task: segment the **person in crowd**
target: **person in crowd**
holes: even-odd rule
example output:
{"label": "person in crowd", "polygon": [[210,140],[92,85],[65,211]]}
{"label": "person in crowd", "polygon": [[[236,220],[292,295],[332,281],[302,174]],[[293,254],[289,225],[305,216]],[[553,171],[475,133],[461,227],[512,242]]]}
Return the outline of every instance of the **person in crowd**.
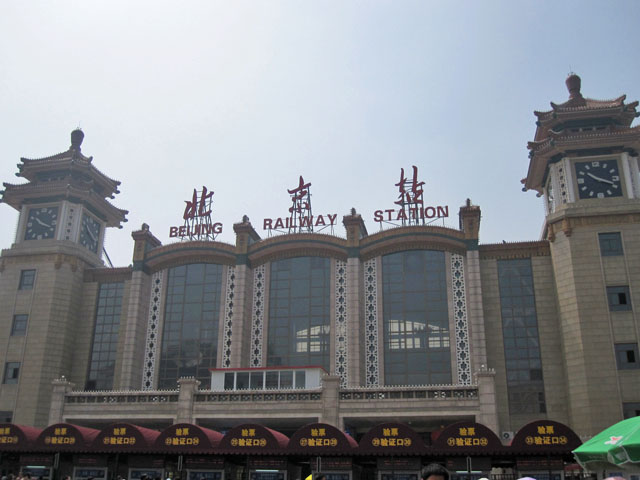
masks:
{"label": "person in crowd", "polygon": [[432,463],[422,468],[421,473],[421,480],[449,480],[450,476],[448,470],[443,466],[437,463]]}

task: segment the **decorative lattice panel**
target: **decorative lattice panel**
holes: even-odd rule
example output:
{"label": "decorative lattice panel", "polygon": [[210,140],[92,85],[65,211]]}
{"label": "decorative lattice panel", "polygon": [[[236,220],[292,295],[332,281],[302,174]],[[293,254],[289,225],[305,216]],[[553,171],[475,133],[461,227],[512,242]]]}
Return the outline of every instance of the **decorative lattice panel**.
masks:
{"label": "decorative lattice panel", "polygon": [[569,190],[569,180],[567,174],[567,167],[564,162],[557,164],[557,171],[558,187],[556,191],[560,191],[560,201],[563,205],[569,203],[571,200]]}
{"label": "decorative lattice panel", "polygon": [[71,240],[72,238],[72,233],[74,229],[74,219],[76,212],[76,207],[72,206],[71,205],[68,212],[67,221],[67,222],[64,234],[64,239],[67,240]]}
{"label": "decorative lattice panel", "polygon": [[377,267],[376,258],[365,262],[364,271],[365,309],[365,344],[366,366],[366,386],[375,386],[379,385],[379,367],[378,344],[378,318],[377,295]]}
{"label": "decorative lattice panel", "polygon": [[152,390],[153,388],[157,348],[162,297],[163,277],[163,271],[154,273],[151,279],[152,283],[150,299],[150,303],[147,328],[144,360],[142,386],[142,390]]}
{"label": "decorative lattice panel", "polygon": [[228,369],[231,365],[232,326],[233,322],[234,293],[235,287],[235,267],[229,266],[227,270],[225,308],[223,335],[223,347],[222,366]]}
{"label": "decorative lattice panel", "polygon": [[451,267],[455,331],[455,341],[457,368],[458,384],[463,385],[470,385],[472,380],[470,362],[470,354],[466,299],[464,268],[464,260],[462,256],[458,254],[451,254]]}
{"label": "decorative lattice panel", "polygon": [[265,275],[266,269],[264,264],[254,269],[254,273],[252,311],[251,351],[250,361],[251,367],[262,367],[262,354],[263,332],[264,319],[265,297]]}
{"label": "decorative lattice panel", "polygon": [[341,378],[341,386],[347,387],[347,304],[346,299],[347,277],[347,266],[346,262],[337,260],[335,270],[335,370],[336,374]]}

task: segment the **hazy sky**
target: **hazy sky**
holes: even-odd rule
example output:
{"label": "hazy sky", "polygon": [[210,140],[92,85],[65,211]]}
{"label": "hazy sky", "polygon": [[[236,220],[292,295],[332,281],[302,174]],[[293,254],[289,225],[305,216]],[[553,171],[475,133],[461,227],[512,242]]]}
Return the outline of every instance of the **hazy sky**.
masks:
{"label": "hazy sky", "polygon": [[[334,233],[344,236],[341,219],[353,206],[364,216],[369,233],[379,231],[372,211],[393,206],[400,169],[417,165],[425,187],[425,204],[450,206],[449,227],[458,228],[457,209],[469,198],[482,208],[481,243],[539,239],[543,218],[543,202],[532,192],[522,193],[520,182],[528,168],[527,144],[535,133],[534,110],[549,110],[549,101],[563,102],[569,97],[564,82],[570,69],[581,75],[583,95],[604,100],[626,93],[630,101],[640,99],[640,56],[638,49],[639,1],[401,1],[85,1],[0,2],[0,177],[3,182],[22,183],[15,175],[20,157],[39,158],[69,149],[69,132],[79,125],[86,134],[82,150],[103,173],[122,182],[114,204],[130,211],[124,229],[109,229],[105,248],[116,266],[130,264],[134,245],[129,234],[145,221],[164,244],[169,243],[169,226],[181,224],[185,202],[202,184],[214,191],[214,219],[224,225],[219,241],[235,243],[232,225],[246,214],[263,238],[262,219],[286,216],[290,201],[286,189],[297,186],[299,174],[312,183],[313,213],[337,213],[341,223]],[[4,203],[0,207],[0,247],[7,248],[13,243],[18,213]]]}

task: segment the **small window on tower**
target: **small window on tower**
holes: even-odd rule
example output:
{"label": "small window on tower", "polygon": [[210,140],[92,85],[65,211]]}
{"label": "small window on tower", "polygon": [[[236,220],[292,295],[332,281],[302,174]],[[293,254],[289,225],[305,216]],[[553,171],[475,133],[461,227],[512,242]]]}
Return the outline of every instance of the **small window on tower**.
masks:
{"label": "small window on tower", "polygon": [[18,290],[29,290],[33,289],[35,278],[35,274],[36,270],[32,269],[27,270],[22,270],[20,277],[19,285]]}
{"label": "small window on tower", "polygon": [[638,361],[638,345],[635,343],[631,343],[627,344],[616,344],[615,347],[617,366],[619,370],[628,369],[636,369],[640,368],[640,364]]}
{"label": "small window on tower", "polygon": [[607,294],[609,306],[610,311],[627,311],[632,310],[630,295],[628,286],[613,286],[611,287],[607,287]]}
{"label": "small window on tower", "polygon": [[619,256],[623,255],[623,249],[621,236],[620,232],[607,232],[599,234],[600,251],[602,256]]}
{"label": "small window on tower", "polygon": [[28,315],[24,314],[18,314],[14,315],[11,333],[11,336],[20,336],[25,335],[27,327]]}
{"label": "small window on tower", "polygon": [[5,365],[5,369],[4,373],[3,382],[5,384],[17,384],[18,382],[20,367],[20,362],[7,362]]}

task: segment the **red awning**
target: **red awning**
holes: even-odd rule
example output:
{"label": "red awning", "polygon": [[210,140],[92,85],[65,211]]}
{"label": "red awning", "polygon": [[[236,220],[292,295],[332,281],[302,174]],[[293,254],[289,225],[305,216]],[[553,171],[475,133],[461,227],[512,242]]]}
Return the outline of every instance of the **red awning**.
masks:
{"label": "red awning", "polygon": [[369,455],[390,455],[394,456],[405,455],[421,455],[426,454],[427,448],[423,440],[419,434],[405,424],[394,422],[390,422],[377,425],[370,429],[361,439],[359,445],[358,453]]}
{"label": "red awning", "polygon": [[468,421],[470,422],[460,422],[447,426],[440,434],[432,446],[433,453],[452,455],[484,455],[498,453],[505,453],[505,449],[496,435],[491,429],[479,423]]}
{"label": "red awning", "polygon": [[242,424],[231,429],[224,436],[219,445],[220,453],[239,454],[284,454],[290,439],[281,433],[258,424]]}
{"label": "red awning", "polygon": [[559,422],[548,420],[537,420],[522,427],[516,434],[509,448],[510,452],[517,454],[533,455],[538,454],[545,455],[549,454],[556,455],[570,455],[572,451],[582,444],[582,442],[576,433],[567,426]]}
{"label": "red awning", "polygon": [[32,449],[34,443],[42,432],[42,429],[9,423],[2,423],[0,426],[0,451],[26,451]]}
{"label": "red awning", "polygon": [[219,432],[188,423],[180,423],[171,426],[162,431],[155,441],[153,451],[187,453],[209,453],[218,447],[223,437]]}
{"label": "red awning", "polygon": [[83,452],[90,451],[92,446],[93,441],[100,432],[99,430],[66,423],[58,423],[47,427],[41,432],[34,444],[34,450],[39,451],[64,451]]}
{"label": "red awning", "polygon": [[127,423],[114,423],[101,430],[93,442],[93,450],[101,452],[142,452],[151,450],[160,434],[158,431]]}
{"label": "red awning", "polygon": [[312,423],[302,427],[294,433],[289,442],[287,450],[289,453],[309,455],[351,455],[355,453],[358,445],[356,441],[349,435],[331,425],[322,423]]}

